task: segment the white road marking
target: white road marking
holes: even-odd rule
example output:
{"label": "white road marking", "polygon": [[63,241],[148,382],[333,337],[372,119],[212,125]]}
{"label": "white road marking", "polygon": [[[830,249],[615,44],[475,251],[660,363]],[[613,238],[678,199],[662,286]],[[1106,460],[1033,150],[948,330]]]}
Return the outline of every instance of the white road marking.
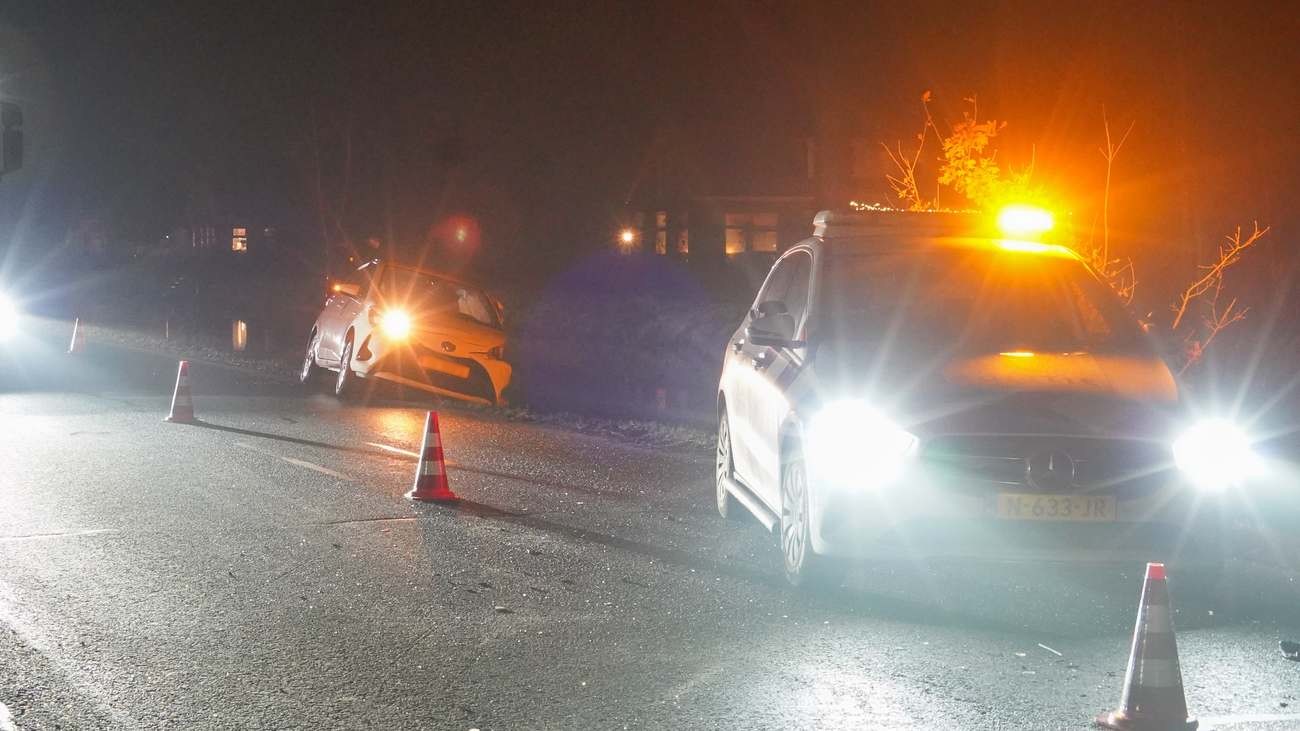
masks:
{"label": "white road marking", "polygon": [[19,731],[18,727],[14,721],[9,709],[2,703],[0,703],[0,731]]}
{"label": "white road marking", "polygon": [[407,450],[397,447],[381,443],[371,442],[365,442],[366,446],[371,446],[392,453],[418,459],[420,457],[419,453]]}
{"label": "white road marking", "polygon": [[[69,680],[72,686],[78,688],[80,694],[92,701],[95,707],[112,721],[114,728],[134,728],[140,725],[113,705],[110,695],[99,685],[101,678],[85,670],[85,666],[66,653],[63,643],[50,636],[51,625],[48,619],[31,617],[34,608],[30,601],[18,596],[11,585],[0,577],[0,623],[9,627],[18,637],[20,641],[46,658],[56,670]],[[5,718],[0,714],[0,731],[13,731],[17,726],[6,727],[3,722]],[[1,706],[6,714],[8,709]]]}
{"label": "white road marking", "polygon": [[342,473],[330,469],[312,462],[285,456],[269,451],[261,449],[248,443],[236,441],[234,445],[257,453],[276,458],[287,463],[346,481],[353,481],[350,477]]}
{"label": "white road marking", "polygon": [[[120,532],[116,529],[89,529],[89,530],[43,533],[7,536],[0,536],[0,541],[16,541],[55,538],[88,536]],[[4,731],[2,726],[0,731]]]}
{"label": "white road marking", "polygon": [[312,470],[340,479],[349,481],[352,479],[346,475],[308,461],[283,456],[275,455],[280,459],[290,464]]}

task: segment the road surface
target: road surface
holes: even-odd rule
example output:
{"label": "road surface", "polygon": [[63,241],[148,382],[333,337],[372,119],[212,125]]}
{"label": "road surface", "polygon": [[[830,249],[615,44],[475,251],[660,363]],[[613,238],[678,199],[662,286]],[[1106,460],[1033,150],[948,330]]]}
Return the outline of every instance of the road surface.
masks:
{"label": "road surface", "polygon": [[[412,480],[426,403],[347,405],[254,375],[199,365],[192,370],[200,426],[164,424],[175,361],[92,345],[76,359],[51,355],[23,390],[0,395],[0,729],[705,728],[1082,728],[1119,699],[1141,577],[1140,565],[1091,568],[962,563],[862,567],[838,593],[805,598],[784,587],[773,538],[752,522],[724,523],[711,506],[711,452],[657,447],[566,428],[510,420],[491,410],[443,409],[443,435],[458,506],[415,505],[402,498]],[[1278,639],[1300,637],[1300,589],[1293,569],[1256,555],[1224,572],[1170,576],[1190,711],[1216,728],[1300,728],[1300,665],[1281,658]]]}

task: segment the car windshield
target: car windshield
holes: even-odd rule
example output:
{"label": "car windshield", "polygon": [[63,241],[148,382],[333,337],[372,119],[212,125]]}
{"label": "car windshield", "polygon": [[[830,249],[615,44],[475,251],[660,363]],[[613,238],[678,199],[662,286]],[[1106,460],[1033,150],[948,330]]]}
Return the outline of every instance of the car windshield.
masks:
{"label": "car windshield", "polygon": [[936,249],[931,251],[841,256],[828,269],[828,286],[822,302],[828,310],[831,336],[858,342],[887,339],[911,351],[974,354],[1009,352],[1090,352],[1131,353],[1147,349],[1136,323],[1109,290],[1078,261],[1067,257],[959,249]]}
{"label": "car windshield", "polygon": [[478,288],[411,269],[389,266],[385,271],[379,284],[380,295],[385,301],[399,303],[412,310],[425,312],[450,313],[486,326],[496,328],[500,326],[495,306],[489,297]]}

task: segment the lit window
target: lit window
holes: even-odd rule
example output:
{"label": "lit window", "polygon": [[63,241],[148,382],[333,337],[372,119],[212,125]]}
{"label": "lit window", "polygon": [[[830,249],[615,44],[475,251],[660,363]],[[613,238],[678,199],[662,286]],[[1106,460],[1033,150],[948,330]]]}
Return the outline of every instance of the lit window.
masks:
{"label": "lit window", "polygon": [[247,233],[247,229],[242,227],[236,227],[232,229],[231,248],[231,252],[246,252],[248,240]]}
{"label": "lit window", "polygon": [[655,243],[655,252],[659,255],[666,255],[668,250],[667,244],[668,240],[668,233],[667,229],[668,219],[668,215],[667,211],[658,211],[655,215],[656,230]]}
{"label": "lit window", "polygon": [[241,320],[234,320],[232,323],[231,334],[232,350],[238,352],[246,351],[248,337],[247,326],[246,322]]}
{"label": "lit window", "polygon": [[732,255],[743,253],[746,249],[746,232],[749,222],[749,216],[745,214],[726,213],[725,218],[726,227],[725,240],[725,254]]}
{"label": "lit window", "polygon": [[685,256],[689,254],[689,233],[688,220],[684,213],[677,231],[676,244],[676,251],[678,255]]}
{"label": "lit window", "polygon": [[771,253],[776,252],[778,248],[777,213],[726,213],[725,218],[725,253],[729,255],[739,254],[747,251]]}
{"label": "lit window", "polygon": [[758,213],[753,216],[753,227],[751,232],[749,250],[757,252],[776,252],[778,244],[777,235],[777,215],[773,213]]}

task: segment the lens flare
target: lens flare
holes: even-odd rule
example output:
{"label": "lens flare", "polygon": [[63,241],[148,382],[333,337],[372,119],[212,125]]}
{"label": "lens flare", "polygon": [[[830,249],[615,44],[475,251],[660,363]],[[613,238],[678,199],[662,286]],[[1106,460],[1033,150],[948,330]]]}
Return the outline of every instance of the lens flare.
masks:
{"label": "lens flare", "polygon": [[1051,230],[1054,226],[1054,217],[1050,212],[1044,209],[1026,205],[1010,205],[1000,211],[997,220],[999,229],[1004,233],[1010,236],[1037,236]]}
{"label": "lens flare", "polygon": [[861,401],[851,400],[831,403],[814,417],[809,426],[805,448],[812,476],[838,486],[876,488],[897,480],[905,469],[907,461],[915,452],[918,439]]}
{"label": "lens flare", "polygon": [[381,321],[381,327],[385,335],[394,339],[404,339],[409,335],[412,325],[410,316],[405,312],[401,310],[389,310],[383,313]]}
{"label": "lens flare", "polygon": [[1260,462],[1253,450],[1248,437],[1243,430],[1230,422],[1222,419],[1208,419],[1199,422],[1183,433],[1173,444],[1175,463],[1193,484],[1202,489],[1213,491],[1219,491],[1240,483],[1258,472]]}
{"label": "lens flare", "polygon": [[5,340],[17,334],[19,315],[17,308],[12,301],[0,293],[0,340]]}

